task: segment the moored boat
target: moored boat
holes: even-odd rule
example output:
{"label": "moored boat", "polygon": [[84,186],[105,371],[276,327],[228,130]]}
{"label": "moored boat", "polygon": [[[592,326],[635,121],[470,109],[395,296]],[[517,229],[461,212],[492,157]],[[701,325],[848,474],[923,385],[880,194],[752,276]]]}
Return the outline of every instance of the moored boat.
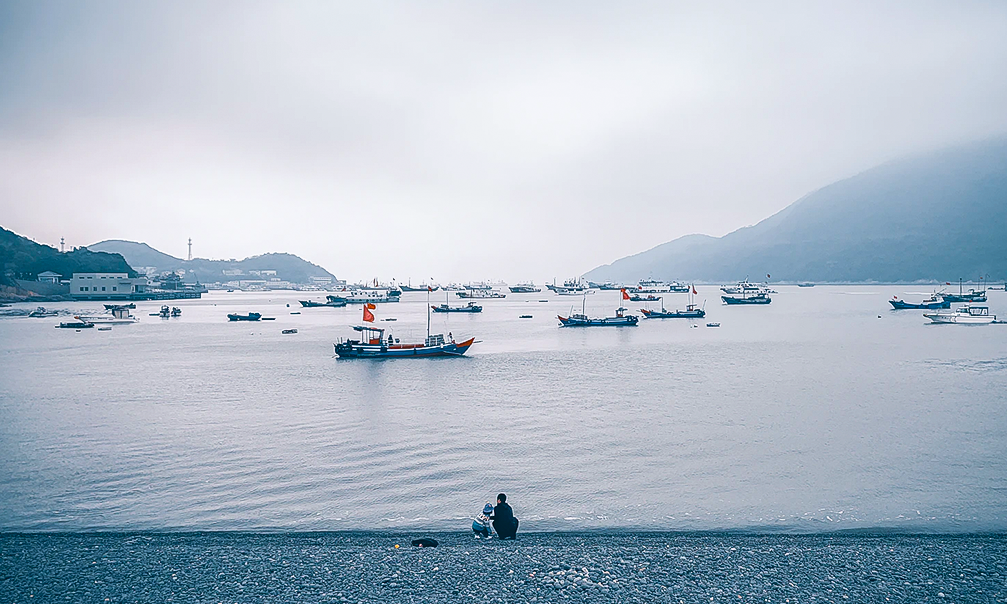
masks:
{"label": "moored boat", "polygon": [[469,290],[456,292],[456,295],[461,298],[470,299],[493,299],[506,298],[506,295],[492,290],[478,289],[471,289]]}
{"label": "moored boat", "polygon": [[520,283],[513,286],[509,286],[509,291],[512,293],[536,293],[541,292],[541,288],[536,287],[533,283]]}
{"label": "moored boat", "polygon": [[329,295],[325,302],[321,302],[310,300],[299,300],[300,305],[305,308],[326,307],[345,307],[347,304],[346,299],[335,296]]}
{"label": "moored boat", "polygon": [[332,304],[325,305],[337,306],[349,304],[384,303],[399,302],[402,291],[396,288],[387,290],[354,290],[337,295],[330,295],[326,296],[328,302]]}
{"label": "moored boat", "polygon": [[254,312],[250,312],[244,315],[235,313],[228,314],[227,317],[230,321],[259,321],[261,318],[261,314]]}
{"label": "moored boat", "polygon": [[95,327],[95,324],[91,322],[78,319],[77,321],[63,322],[56,326],[56,328],[69,329],[80,329],[91,328]]}
{"label": "moored boat", "polygon": [[896,295],[889,301],[894,310],[899,310],[911,309],[918,310],[926,310],[949,309],[952,303],[939,294],[934,294],[920,303],[909,303],[899,299]]}
{"label": "moored boat", "polygon": [[586,315],[586,295],[582,304],[582,313],[573,313],[566,317],[556,315],[562,327],[580,327],[603,326],[636,326],[639,320],[637,316],[624,314],[627,309],[623,307],[618,308],[614,317],[591,318]]}
{"label": "moored boat", "polygon": [[[386,340],[384,336],[385,330],[371,325],[353,326],[353,330],[362,334],[359,340],[350,339],[334,342],[334,350],[337,358],[411,358],[457,356],[463,356],[476,340],[471,338],[462,342],[456,342],[450,334],[447,340],[443,334],[430,335],[430,305],[427,309],[427,336],[423,344],[403,344],[389,334]],[[363,322],[374,322],[375,316],[371,312],[376,306],[368,304],[363,307]]]}
{"label": "moored boat", "polygon": [[770,304],[772,300],[766,293],[759,292],[761,293],[749,294],[744,293],[732,295],[722,295],[721,297],[724,303],[730,305],[763,305]]}
{"label": "moored boat", "polygon": [[52,310],[47,310],[46,308],[39,306],[28,314],[29,317],[43,317],[56,316],[59,312]]}
{"label": "moored boat", "polygon": [[438,306],[433,306],[432,311],[440,313],[482,313],[483,307],[472,302],[469,302],[466,306],[452,307],[446,303]]}
{"label": "moored boat", "polygon": [[139,322],[139,318],[131,315],[128,307],[123,306],[121,307],[114,307],[110,314],[94,316],[74,316],[80,321],[102,325],[125,325]]}
{"label": "moored boat", "polygon": [[924,313],[923,316],[935,324],[989,324],[996,321],[996,315],[989,315],[989,308],[985,306],[973,305],[965,304],[950,313],[934,312],[936,313]]}
{"label": "moored boat", "polygon": [[[706,314],[704,309],[693,303],[693,298],[697,293],[694,286],[689,286],[689,302],[684,310],[676,310],[670,311],[665,309],[663,302],[663,298],[660,298],[661,302],[661,311],[645,309],[639,309],[645,318],[651,319],[666,318],[703,318]],[[623,298],[633,298],[624,291]]]}

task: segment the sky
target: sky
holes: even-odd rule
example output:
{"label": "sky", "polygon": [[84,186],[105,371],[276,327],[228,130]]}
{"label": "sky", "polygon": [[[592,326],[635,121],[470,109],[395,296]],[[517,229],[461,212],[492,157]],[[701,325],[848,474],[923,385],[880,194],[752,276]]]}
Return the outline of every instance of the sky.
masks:
{"label": "sky", "polygon": [[816,189],[902,155],[1007,134],[1007,2],[547,2],[296,2],[0,1],[0,225],[44,243],[83,246],[109,238],[141,241],[181,258],[191,236],[196,257],[237,258],[268,252],[292,252],[346,279],[436,281],[562,279],[693,232],[719,236],[757,222]]}

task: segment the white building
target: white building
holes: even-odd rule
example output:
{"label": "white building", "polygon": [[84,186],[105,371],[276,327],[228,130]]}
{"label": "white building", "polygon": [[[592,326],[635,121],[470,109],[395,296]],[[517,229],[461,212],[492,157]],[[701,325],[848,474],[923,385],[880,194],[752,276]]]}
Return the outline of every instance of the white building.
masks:
{"label": "white building", "polygon": [[51,271],[45,271],[37,275],[37,282],[58,284],[62,275],[56,273]]}
{"label": "white building", "polygon": [[146,278],[131,279],[127,273],[74,273],[70,283],[70,295],[76,299],[127,299],[138,293],[143,293],[146,289],[147,282]]}

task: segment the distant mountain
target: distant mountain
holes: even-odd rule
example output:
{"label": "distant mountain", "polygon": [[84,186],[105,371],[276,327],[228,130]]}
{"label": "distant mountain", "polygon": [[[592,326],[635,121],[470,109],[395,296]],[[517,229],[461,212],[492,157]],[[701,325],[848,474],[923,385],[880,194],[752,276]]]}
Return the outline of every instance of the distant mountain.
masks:
{"label": "distant mountain", "polygon": [[[311,277],[329,277],[335,279],[333,275],[321,267],[306,261],[293,254],[281,253],[269,253],[234,261],[228,260],[210,260],[198,258],[188,261],[161,252],[144,243],[120,240],[107,240],[88,246],[88,250],[114,252],[123,256],[134,267],[154,267],[159,272],[184,269],[202,283],[225,282],[242,278],[253,279],[252,271],[275,270],[277,278],[295,283],[308,283]],[[240,274],[233,273],[240,270]]]}
{"label": "distant mountain", "polygon": [[122,256],[116,253],[107,253],[80,248],[64,253],[59,252],[56,248],[37,243],[27,238],[0,227],[0,283],[11,285],[13,279],[35,280],[39,273],[50,271],[61,275],[68,280],[74,272],[108,272],[127,273],[134,278],[136,273]]}
{"label": "distant mountain", "polygon": [[1007,279],[1007,139],[997,139],[890,162],[817,190],[754,226],[743,228],[719,238],[702,235],[689,235],[589,271],[585,276],[594,281],[632,282],[647,277],[693,281],[727,282],[749,277],[756,281],[771,273],[773,281],[859,282],[867,281],[894,282],[972,279],[988,275],[995,280]]}

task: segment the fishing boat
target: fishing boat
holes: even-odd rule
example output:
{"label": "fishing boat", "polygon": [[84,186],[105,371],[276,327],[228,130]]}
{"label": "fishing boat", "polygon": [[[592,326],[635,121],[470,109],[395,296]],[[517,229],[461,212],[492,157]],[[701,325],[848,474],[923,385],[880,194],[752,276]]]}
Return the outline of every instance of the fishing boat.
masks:
{"label": "fishing boat", "polygon": [[580,327],[603,326],[636,326],[639,320],[637,316],[624,314],[627,309],[623,307],[618,308],[614,317],[593,318],[586,316],[586,295],[582,304],[582,309],[581,313],[573,313],[566,317],[556,315],[562,327]]}
{"label": "fishing boat", "polygon": [[280,333],[286,335],[293,334],[297,334],[298,330],[295,328],[292,328],[288,329],[283,329]]}
{"label": "fishing boat", "polygon": [[384,303],[399,302],[402,291],[398,288],[386,290],[353,290],[343,293],[339,296],[331,295],[326,296],[327,301],[333,306],[351,304]]}
{"label": "fishing boat", "polygon": [[[963,282],[960,278],[959,283],[959,294],[947,293],[941,290],[940,294],[946,301],[951,303],[972,302],[987,302],[986,287],[979,290],[971,289],[967,292],[963,291]],[[982,286],[982,280],[980,280],[980,286]]]}
{"label": "fishing boat", "polygon": [[422,284],[416,287],[411,286],[411,280],[409,280],[407,284],[398,286],[401,290],[405,292],[409,292],[438,291],[441,287],[437,284],[432,283],[430,284]]}
{"label": "fishing boat", "polygon": [[745,293],[732,295],[722,295],[721,297],[724,303],[730,305],[763,305],[770,304],[772,300],[767,293],[759,292],[760,293],[750,294]]}
{"label": "fishing boat", "polygon": [[511,293],[536,293],[541,292],[541,288],[536,287],[533,283],[519,283],[519,284],[512,286],[508,288]]}
{"label": "fishing boat", "polygon": [[663,304],[663,298],[652,294],[649,294],[645,296],[639,294],[633,293],[635,294],[628,294],[623,298],[629,301],[638,302],[643,302],[662,301]]}
{"label": "fishing boat", "polygon": [[456,292],[456,295],[461,298],[468,299],[493,299],[506,298],[506,295],[492,290],[476,289]]}
{"label": "fishing boat", "polygon": [[722,293],[734,295],[740,294],[745,295],[764,293],[763,294],[771,293],[768,289],[767,285],[763,284],[751,283],[746,279],[733,286],[721,286]]}
{"label": "fishing boat", "polygon": [[551,285],[545,286],[549,289],[560,295],[580,295],[595,292],[582,279],[576,278],[565,280],[562,286],[556,285],[555,282]]}
{"label": "fishing boat", "polygon": [[120,304],[105,304],[104,308],[109,311],[113,311],[117,309],[127,309],[134,310],[136,307],[135,303],[130,302],[132,303],[119,305]]}
{"label": "fishing boat", "polygon": [[889,302],[895,310],[913,309],[918,310],[926,310],[949,309],[952,303],[946,299],[941,295],[935,293],[918,304],[914,303],[909,303],[899,299],[895,295]]}
{"label": "fishing boat", "polygon": [[227,318],[231,321],[259,321],[261,318],[261,313],[251,312],[243,315],[241,314],[232,313],[227,315]]}
{"label": "fishing boat", "polygon": [[439,313],[482,313],[483,307],[472,302],[470,302],[465,306],[453,307],[448,305],[447,303],[432,307],[432,311]]}
{"label": "fishing boat", "polygon": [[816,285],[813,283],[808,282],[804,283],[797,283],[798,287],[805,288],[806,288],[814,287]]}
{"label": "fishing boat", "polygon": [[720,327],[720,323],[718,322],[708,322],[705,327],[712,328],[716,328]]}
{"label": "fishing boat", "polygon": [[77,321],[63,322],[56,326],[56,328],[69,329],[79,329],[92,328],[96,325],[90,322],[78,319]]}
{"label": "fishing boat", "polygon": [[996,321],[996,316],[989,313],[989,308],[986,306],[964,304],[953,312],[949,313],[935,312],[937,313],[924,313],[923,316],[935,324],[989,324]]}
{"label": "fishing boat", "polygon": [[329,295],[325,302],[321,302],[310,300],[299,300],[300,305],[305,308],[324,307],[345,307],[347,304],[346,299],[335,296]]}
{"label": "fishing boat", "polygon": [[[661,302],[661,310],[639,309],[645,318],[651,319],[666,318],[702,318],[706,315],[705,310],[694,303],[693,298],[697,293],[694,286],[689,286],[689,302],[684,310],[676,310],[670,311],[665,309],[663,302],[663,298],[660,298]],[[632,296],[628,296],[624,290],[623,295],[624,300],[628,297],[632,300]]]}
{"label": "fishing boat", "polygon": [[[360,333],[360,339],[341,340],[333,344],[337,358],[411,358],[453,356],[463,356],[476,340],[472,338],[458,343],[450,336],[446,340],[443,334],[430,335],[430,307],[428,298],[427,323],[427,336],[423,344],[403,344],[389,334],[386,340],[384,336],[385,330],[371,325],[352,326],[353,330]],[[369,304],[364,306],[363,322],[373,322],[375,317],[370,311],[377,307]]]}

